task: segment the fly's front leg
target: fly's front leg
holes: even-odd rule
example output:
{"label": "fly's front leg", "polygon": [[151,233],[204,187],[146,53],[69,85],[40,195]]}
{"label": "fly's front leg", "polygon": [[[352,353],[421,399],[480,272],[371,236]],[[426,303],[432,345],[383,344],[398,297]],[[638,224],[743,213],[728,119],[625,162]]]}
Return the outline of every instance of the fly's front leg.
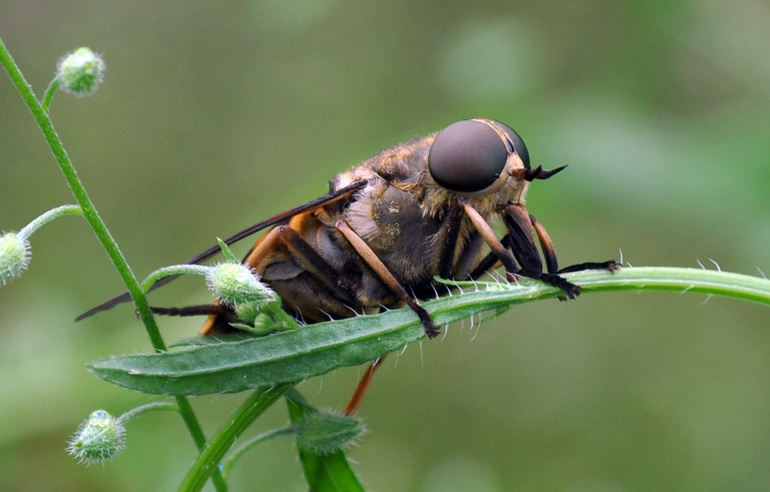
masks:
{"label": "fly's front leg", "polygon": [[588,270],[607,270],[611,272],[618,271],[622,266],[614,260],[609,260],[602,262],[586,262],[569,266],[559,270],[559,273],[564,273],[581,271]]}
{"label": "fly's front leg", "polygon": [[[523,265],[520,275],[538,279],[563,291],[568,299],[573,299],[580,294],[580,287],[570,282],[558,275],[558,263],[553,245],[544,228],[538,224],[522,205],[516,204],[509,204],[503,209],[502,217],[512,239],[512,251]],[[539,255],[535,241],[536,235],[539,241],[546,260],[547,273],[543,273],[543,265]]]}
{"label": "fly's front leg", "polygon": [[489,225],[478,212],[465,201],[460,201],[461,206],[492,251],[503,264],[509,277],[513,279],[518,275],[537,279],[564,291],[568,298],[575,298],[579,293],[579,287],[554,274],[542,272],[542,264],[534,240],[534,233],[527,214],[527,221],[521,220],[520,210],[514,209],[509,211],[507,206],[503,216],[508,230],[512,250],[523,267],[518,268],[513,257],[505,248]]}
{"label": "fly's front leg", "polygon": [[553,243],[544,226],[533,216],[529,215],[530,220],[536,232],[547,263],[549,273],[563,273],[587,270],[596,269],[605,269],[613,272],[620,269],[620,265],[614,260],[610,260],[602,262],[588,262],[572,265],[559,270]]}
{"label": "fly's front leg", "polygon": [[[543,265],[535,241],[535,233],[529,215],[523,206],[510,204],[503,209],[502,217],[510,236],[511,242],[511,250],[521,266],[523,270],[535,272],[543,272]],[[548,273],[556,273],[552,268],[552,261],[547,261]],[[555,263],[555,254],[551,260]]]}
{"label": "fly's front leg", "polygon": [[548,272],[554,274],[559,272],[558,261],[553,243],[545,227],[541,225],[534,216],[527,214],[530,222],[538,238],[545,259]]}

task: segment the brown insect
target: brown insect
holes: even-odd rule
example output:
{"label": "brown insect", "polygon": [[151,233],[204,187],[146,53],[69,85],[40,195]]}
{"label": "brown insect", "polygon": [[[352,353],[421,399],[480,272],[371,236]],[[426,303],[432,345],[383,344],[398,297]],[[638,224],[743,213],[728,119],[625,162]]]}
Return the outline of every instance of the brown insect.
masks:
{"label": "brown insect", "polygon": [[[564,165],[551,171],[531,167],[528,151],[520,136],[513,129],[495,120],[471,119],[453,123],[442,131],[390,147],[331,180],[329,194],[259,223],[225,240],[228,245],[267,227],[274,226],[258,240],[244,260],[280,296],[288,313],[305,322],[325,321],[407,305],[418,315],[430,339],[440,333],[418,300],[436,297],[436,276],[446,279],[475,279],[502,264],[509,279],[518,276],[534,278],[561,289],[570,300],[578,295],[581,288],[563,278],[559,273],[593,268],[617,269],[615,261],[577,264],[560,270],[553,244],[544,227],[525,209],[524,200],[530,181],[549,178],[564,169]],[[203,334],[229,329],[229,323],[236,321],[233,312],[218,306],[202,329]],[[80,319],[130,299],[125,293],[81,315]],[[499,240],[489,222],[501,219],[507,233]],[[219,251],[218,245],[187,261],[196,264]],[[192,308],[188,313],[174,309],[175,314],[201,313]],[[545,272],[537,245],[538,241],[545,261]]]}

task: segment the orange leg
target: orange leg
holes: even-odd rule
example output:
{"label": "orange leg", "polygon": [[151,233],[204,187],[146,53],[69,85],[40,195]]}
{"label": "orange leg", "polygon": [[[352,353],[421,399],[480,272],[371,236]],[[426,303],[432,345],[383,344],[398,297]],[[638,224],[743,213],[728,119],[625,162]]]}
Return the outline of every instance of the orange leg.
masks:
{"label": "orange leg", "polygon": [[356,413],[373,378],[375,372],[384,360],[385,356],[383,356],[372,362],[365,373],[362,377],[344,410],[342,415],[349,416]]}

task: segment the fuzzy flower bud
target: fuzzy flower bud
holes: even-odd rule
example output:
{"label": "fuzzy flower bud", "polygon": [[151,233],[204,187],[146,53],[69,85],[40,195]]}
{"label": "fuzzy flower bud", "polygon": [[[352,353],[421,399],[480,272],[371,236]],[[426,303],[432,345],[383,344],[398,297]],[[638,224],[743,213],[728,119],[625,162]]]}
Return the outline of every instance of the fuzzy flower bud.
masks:
{"label": "fuzzy flower bud", "polygon": [[323,411],[307,412],[295,428],[295,436],[298,448],[317,454],[327,455],[353,444],[366,432],[366,428],[360,419],[350,416],[345,416]]}
{"label": "fuzzy flower bud", "polygon": [[104,76],[105,66],[103,59],[89,48],[82,47],[69,54],[61,58],[58,64],[57,77],[60,82],[60,86],[63,90],[76,96],[86,96],[96,91]]}
{"label": "fuzzy flower bud", "polygon": [[237,317],[244,322],[252,324],[259,318],[262,313],[262,309],[261,305],[253,303],[245,303],[241,304],[237,304],[234,308],[234,311]]}
{"label": "fuzzy flower bud", "polygon": [[245,266],[238,263],[226,262],[218,265],[210,271],[206,278],[207,283],[212,293],[228,306],[237,306],[243,304],[262,304],[276,301],[276,294],[261,282],[258,277]]}
{"label": "fuzzy flower bud", "polygon": [[125,428],[120,420],[114,417],[104,410],[95,410],[80,427],[68,444],[67,450],[70,455],[89,465],[95,463],[102,463],[119,455],[125,447]]}
{"label": "fuzzy flower bud", "polygon": [[28,267],[31,255],[29,241],[21,234],[10,232],[0,235],[0,286],[2,286],[11,279],[20,276],[23,271]]}

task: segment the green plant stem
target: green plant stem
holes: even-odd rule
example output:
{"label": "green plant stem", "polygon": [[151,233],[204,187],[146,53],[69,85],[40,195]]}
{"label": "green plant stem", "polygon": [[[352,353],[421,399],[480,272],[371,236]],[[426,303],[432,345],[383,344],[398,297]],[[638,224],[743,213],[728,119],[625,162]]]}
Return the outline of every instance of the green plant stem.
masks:
{"label": "green plant stem", "polygon": [[678,291],[682,293],[699,293],[716,296],[727,297],[770,305],[770,280],[765,278],[717,270],[676,267],[629,267],[612,274],[595,270],[564,275],[565,277],[580,284],[583,292],[632,290],[641,291]]}
{"label": "green plant stem", "polygon": [[74,168],[53,126],[48,114],[39,102],[9,53],[0,38],[0,60],[37,122],[85,218],[100,241],[124,282],[136,306],[155,351],[167,350],[146,299],[137,280],[112,236],[96,210]]}
{"label": "green plant stem", "polygon": [[48,113],[50,108],[50,105],[57,90],[58,90],[60,80],[56,76],[51,82],[46,90],[43,98],[42,107],[45,112]]}
{"label": "green plant stem", "polygon": [[82,215],[82,211],[80,207],[76,205],[64,205],[50,210],[44,213],[32,221],[26,226],[20,230],[19,234],[28,239],[34,232],[47,223],[59,217],[66,215]]}
{"label": "green plant stem", "polygon": [[234,451],[224,464],[222,468],[222,474],[227,479],[232,469],[239,459],[249,451],[258,445],[266,441],[282,436],[295,434],[296,430],[296,426],[288,426],[282,428],[270,430],[251,439]]}
{"label": "green plant stem", "polygon": [[154,284],[163,278],[171,276],[184,275],[199,275],[206,276],[211,271],[212,267],[201,265],[192,265],[185,264],[181,265],[175,265],[161,268],[153,272],[141,283],[141,287],[144,292],[148,292]]}
{"label": "green plant stem", "polygon": [[155,402],[140,406],[126,412],[119,417],[119,419],[123,424],[135,418],[148,413],[156,411],[168,411],[179,412],[179,409],[177,405],[167,402]]}
{"label": "green plant stem", "polygon": [[251,423],[297,383],[291,382],[256,389],[231,415],[216,435],[212,437],[208,445],[200,454],[178,488],[180,492],[193,492],[201,490],[212,471],[219,471],[219,465],[225,453]]}
{"label": "green plant stem", "polygon": [[[74,168],[54,128],[48,114],[48,107],[44,108],[40,103],[10,54],[0,37],[0,61],[37,122],[86,220],[105,249],[130,293],[154,349],[158,352],[166,351],[166,347],[156,323],[145,295],[117,244],[96,210]],[[187,398],[179,395],[176,400],[181,415],[199,451],[205,447],[205,436]],[[217,469],[212,476],[216,490],[227,490],[226,484]],[[46,102],[50,103],[53,96],[52,91],[55,87],[53,82],[47,91]]]}

